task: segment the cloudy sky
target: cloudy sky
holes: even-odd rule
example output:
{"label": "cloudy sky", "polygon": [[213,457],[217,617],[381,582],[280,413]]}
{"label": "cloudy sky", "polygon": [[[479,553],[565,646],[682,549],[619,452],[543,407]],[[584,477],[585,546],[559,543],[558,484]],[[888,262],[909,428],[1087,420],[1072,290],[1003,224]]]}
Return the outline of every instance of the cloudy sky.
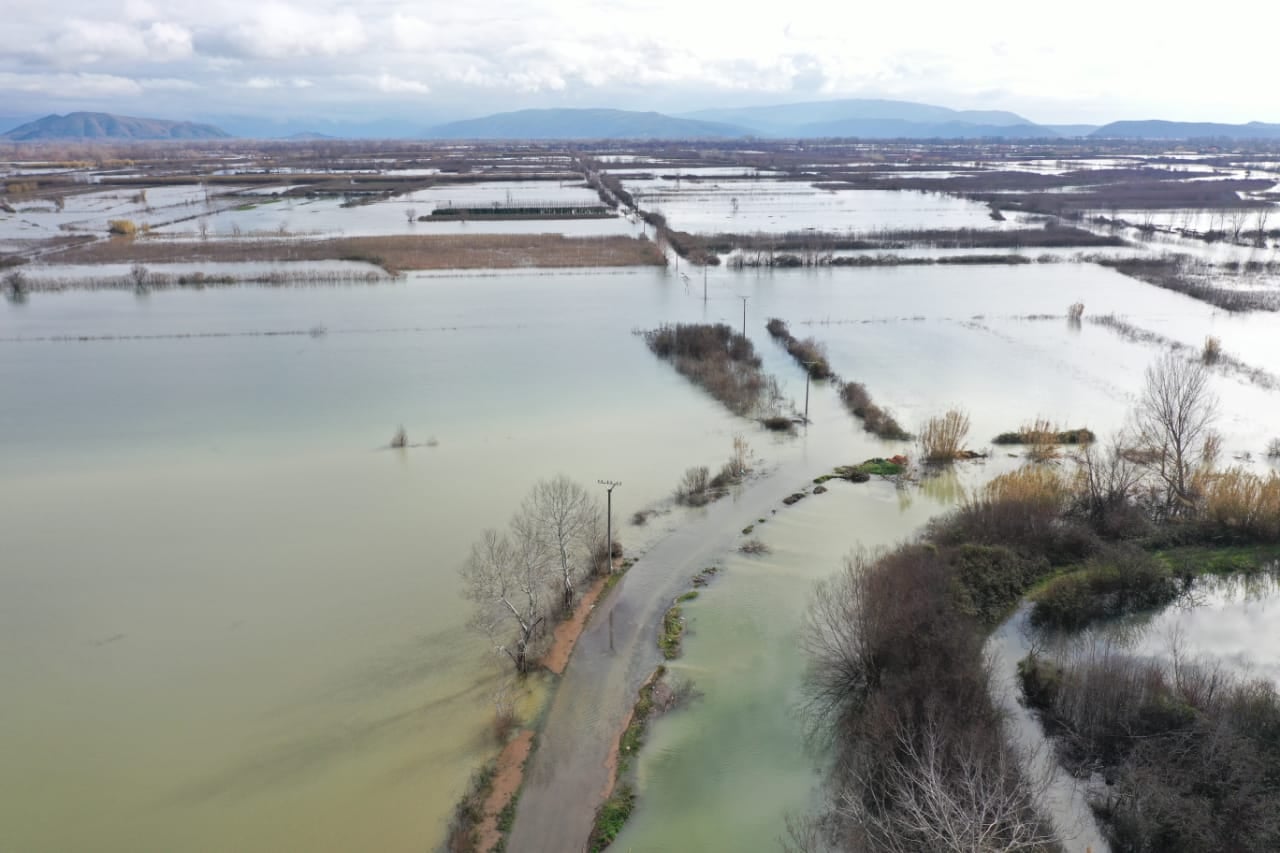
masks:
{"label": "cloudy sky", "polygon": [[342,119],[391,118],[427,122],[509,109],[549,106],[613,106],[677,112],[707,107],[852,97],[903,98],[959,108],[1010,109],[1039,122],[1102,122],[1122,118],[1280,122],[1275,49],[1280,22],[1280,2],[1255,0],[1191,9],[1172,3],[1077,0],[1069,4],[1006,2],[803,0],[770,3],[693,0],[379,0],[280,2],[273,0],[0,0],[0,116],[87,109],[179,118],[231,115]]}

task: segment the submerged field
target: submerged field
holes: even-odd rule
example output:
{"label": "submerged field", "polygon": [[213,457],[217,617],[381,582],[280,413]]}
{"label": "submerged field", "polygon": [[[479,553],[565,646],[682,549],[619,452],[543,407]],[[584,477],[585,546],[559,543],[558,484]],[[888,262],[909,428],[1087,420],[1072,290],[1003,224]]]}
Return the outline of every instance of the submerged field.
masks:
{"label": "submerged field", "polygon": [[[125,207],[84,208],[84,233],[103,240],[46,256],[23,213],[0,219],[0,247],[30,261],[13,269],[79,283],[52,293],[35,285],[0,302],[0,640],[7,701],[0,706],[0,849],[418,850],[434,848],[473,769],[497,752],[489,721],[505,671],[482,637],[468,631],[457,569],[484,527],[500,527],[535,480],[563,473],[584,484],[615,478],[614,525],[638,573],[663,571],[644,551],[705,510],[672,506],[671,493],[689,466],[720,465],[741,433],[782,497],[836,466],[913,450],[911,441],[878,441],[847,411],[832,383],[811,384],[809,426],[779,436],[730,411],[651,354],[637,331],[677,322],[725,323],[747,334],[790,405],[804,407],[805,371],[764,329],[769,317],[784,318],[797,338],[815,338],[840,377],[864,384],[909,432],[952,404],[969,410],[974,450],[1037,416],[1104,435],[1121,426],[1148,362],[1173,341],[1195,354],[1209,335],[1245,370],[1220,362],[1210,376],[1222,404],[1223,453],[1261,468],[1280,415],[1276,386],[1258,377],[1280,372],[1280,313],[1232,313],[1089,262],[772,269],[699,268],[632,236],[643,226],[624,213],[605,221],[630,252],[622,267],[590,255],[548,264],[447,261],[470,244],[520,245],[540,222],[485,222],[486,233],[452,241],[394,211],[366,231],[326,223],[323,236],[246,239],[278,220],[241,221],[242,242],[217,225],[203,241],[190,223],[115,243],[99,228]],[[792,644],[812,581],[835,571],[847,550],[899,541],[974,486],[1021,462],[1001,446],[947,478],[896,491],[890,483],[844,484],[769,518],[753,532],[773,550],[763,558],[724,553],[725,575],[690,604],[686,656],[672,667],[693,679],[705,698],[657,723],[637,766],[641,804],[618,849],[739,849],[781,836],[784,812],[812,803],[820,759],[803,751],[803,722],[791,712],[804,663]],[[380,272],[374,280],[189,288],[175,279],[226,262],[281,263],[280,242],[300,246],[297,262],[336,257],[335,242],[432,245],[433,267],[474,266],[472,271]],[[842,189],[849,225],[1001,227],[975,202],[908,192],[892,198],[905,213],[892,223]],[[675,228],[721,232],[733,218],[732,189],[716,189],[706,211],[685,183],[661,204]],[[755,231],[787,230],[770,222],[823,226],[827,191],[756,207],[744,190],[737,209]],[[175,281],[128,286],[135,260]],[[1126,335],[1090,319],[1112,314],[1158,337]],[[1252,663],[1270,673],[1280,653],[1268,639]],[[331,209],[334,220],[403,201]],[[629,523],[643,509],[660,510],[644,527]],[[400,425],[412,447],[387,448]],[[1084,323],[1067,320],[1073,302],[1085,304]],[[506,200],[505,190],[482,189],[474,198]],[[447,189],[461,204],[467,185]]]}

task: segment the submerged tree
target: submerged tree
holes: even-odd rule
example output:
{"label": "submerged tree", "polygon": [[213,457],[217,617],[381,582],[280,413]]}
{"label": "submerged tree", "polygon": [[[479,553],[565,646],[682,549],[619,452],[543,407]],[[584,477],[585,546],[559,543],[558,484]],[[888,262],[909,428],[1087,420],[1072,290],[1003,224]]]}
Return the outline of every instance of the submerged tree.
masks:
{"label": "submerged tree", "polygon": [[551,551],[561,588],[561,603],[566,611],[573,607],[578,581],[591,571],[592,546],[600,533],[601,513],[597,502],[581,485],[562,475],[553,479],[538,482],[524,503],[516,523],[528,535],[536,537]]}
{"label": "submerged tree", "polygon": [[548,599],[554,572],[546,550],[536,538],[514,528],[509,534],[489,529],[472,548],[471,555],[461,571],[464,584],[463,595],[477,605],[469,625],[489,636],[498,652],[506,655],[520,674],[529,672],[534,644],[541,635],[541,629],[549,614]]}
{"label": "submerged tree", "polygon": [[556,611],[572,609],[578,582],[592,570],[591,558],[601,540],[599,505],[580,484],[562,476],[536,483],[504,533],[490,528],[474,546],[461,571],[464,596],[476,606],[469,625],[490,638],[496,650],[510,659],[518,673],[528,672],[538,651],[537,647]]}
{"label": "submerged tree", "polygon": [[1170,516],[1188,515],[1195,507],[1194,473],[1201,463],[1210,460],[1217,446],[1212,426],[1217,414],[1217,401],[1208,388],[1208,372],[1205,363],[1189,361],[1170,351],[1146,370],[1146,385],[1140,395],[1135,415],[1137,431],[1144,447],[1151,454],[1148,466],[1163,486],[1162,510]]}

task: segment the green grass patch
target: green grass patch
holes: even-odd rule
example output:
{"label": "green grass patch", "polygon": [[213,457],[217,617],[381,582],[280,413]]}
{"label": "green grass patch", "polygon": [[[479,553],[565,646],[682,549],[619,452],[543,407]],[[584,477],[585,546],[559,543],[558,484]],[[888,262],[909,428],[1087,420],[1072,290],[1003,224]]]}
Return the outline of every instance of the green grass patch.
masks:
{"label": "green grass patch", "polygon": [[1183,574],[1203,575],[1257,574],[1280,561],[1280,545],[1264,546],[1233,546],[1227,547],[1189,546],[1157,551],[1154,557],[1173,571]]}
{"label": "green grass patch", "polygon": [[498,830],[505,835],[510,832],[514,822],[518,801],[521,793],[518,790],[510,799],[498,814],[496,818],[496,825]]}
{"label": "green grass patch", "polygon": [[855,469],[871,475],[890,476],[895,476],[903,472],[904,466],[890,461],[883,458],[873,458],[865,461]]}
{"label": "green grass patch", "polygon": [[654,709],[653,696],[653,685],[665,675],[666,667],[660,665],[655,671],[654,675],[639,689],[637,701],[634,706],[632,716],[619,741],[618,773],[620,777],[629,770],[632,758],[637,754],[645,739],[649,718]]}
{"label": "green grass patch", "polygon": [[658,644],[663,653],[665,659],[671,660],[679,656],[681,649],[681,642],[685,626],[680,605],[675,603],[664,615],[662,630]]}
{"label": "green grass patch", "polygon": [[635,791],[628,785],[621,783],[599,809],[588,844],[588,849],[594,853],[607,849],[621,832],[634,809],[636,800]]}
{"label": "green grass patch", "polygon": [[633,563],[633,561],[624,560],[620,567],[606,577],[605,582],[601,591],[600,599],[603,599],[622,579]]}

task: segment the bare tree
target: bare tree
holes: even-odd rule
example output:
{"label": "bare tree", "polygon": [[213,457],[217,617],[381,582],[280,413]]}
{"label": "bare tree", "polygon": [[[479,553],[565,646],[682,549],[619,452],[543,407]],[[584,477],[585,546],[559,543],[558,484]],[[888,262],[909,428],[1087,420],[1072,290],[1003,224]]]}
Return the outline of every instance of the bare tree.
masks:
{"label": "bare tree", "polygon": [[1212,426],[1217,414],[1217,401],[1208,388],[1207,367],[1201,361],[1189,361],[1169,351],[1147,369],[1145,386],[1139,398],[1135,414],[1137,433],[1145,449],[1151,451],[1147,465],[1163,486],[1164,494],[1162,502],[1164,511],[1173,516],[1186,514],[1194,508],[1193,474],[1198,464],[1214,449]]}
{"label": "bare tree", "polygon": [[1129,450],[1124,433],[1119,433],[1113,437],[1108,446],[1104,448],[1093,444],[1084,445],[1076,475],[1077,487],[1074,491],[1077,498],[1077,510],[1096,524],[1105,524],[1125,508],[1140,486],[1145,472]]}
{"label": "bare tree", "polygon": [[405,210],[405,214],[408,224],[413,225],[417,220],[417,209],[410,207]]}
{"label": "bare tree", "polygon": [[579,484],[562,475],[550,480],[544,480],[537,483],[522,507],[517,525],[529,535],[537,537],[550,552],[556,566],[561,593],[562,606],[566,611],[573,608],[577,582],[591,570],[592,547],[600,532],[601,512],[597,501]]}
{"label": "bare tree", "polygon": [[145,288],[149,277],[149,271],[145,266],[139,263],[135,263],[131,268],[130,274],[136,289],[141,290]]}
{"label": "bare tree", "polygon": [[869,567],[883,553],[860,550],[846,558],[841,572],[830,579],[819,581],[814,590],[801,634],[801,646],[809,662],[805,677],[808,714],[816,730],[825,727],[835,732],[835,724],[843,717],[860,710],[879,674],[871,638],[881,626],[875,624],[877,613],[870,605],[871,596]]}
{"label": "bare tree", "polygon": [[463,595],[477,606],[469,625],[489,636],[498,652],[508,657],[518,673],[525,674],[530,670],[534,646],[550,613],[550,589],[555,577],[554,566],[541,540],[514,522],[509,534],[487,529],[480,542],[473,545],[470,557],[460,571],[463,583]]}
{"label": "bare tree", "polygon": [[921,853],[927,851],[1006,853],[1052,849],[1058,845],[1052,829],[1036,812],[1049,783],[1051,771],[1030,778],[1025,772],[1026,762],[1010,749],[996,746],[982,734],[957,745],[954,734],[946,735],[936,716],[920,730],[917,725],[899,724],[893,758],[875,768],[874,777],[856,788],[863,796],[845,791],[836,810],[858,828],[866,849],[894,853]]}

